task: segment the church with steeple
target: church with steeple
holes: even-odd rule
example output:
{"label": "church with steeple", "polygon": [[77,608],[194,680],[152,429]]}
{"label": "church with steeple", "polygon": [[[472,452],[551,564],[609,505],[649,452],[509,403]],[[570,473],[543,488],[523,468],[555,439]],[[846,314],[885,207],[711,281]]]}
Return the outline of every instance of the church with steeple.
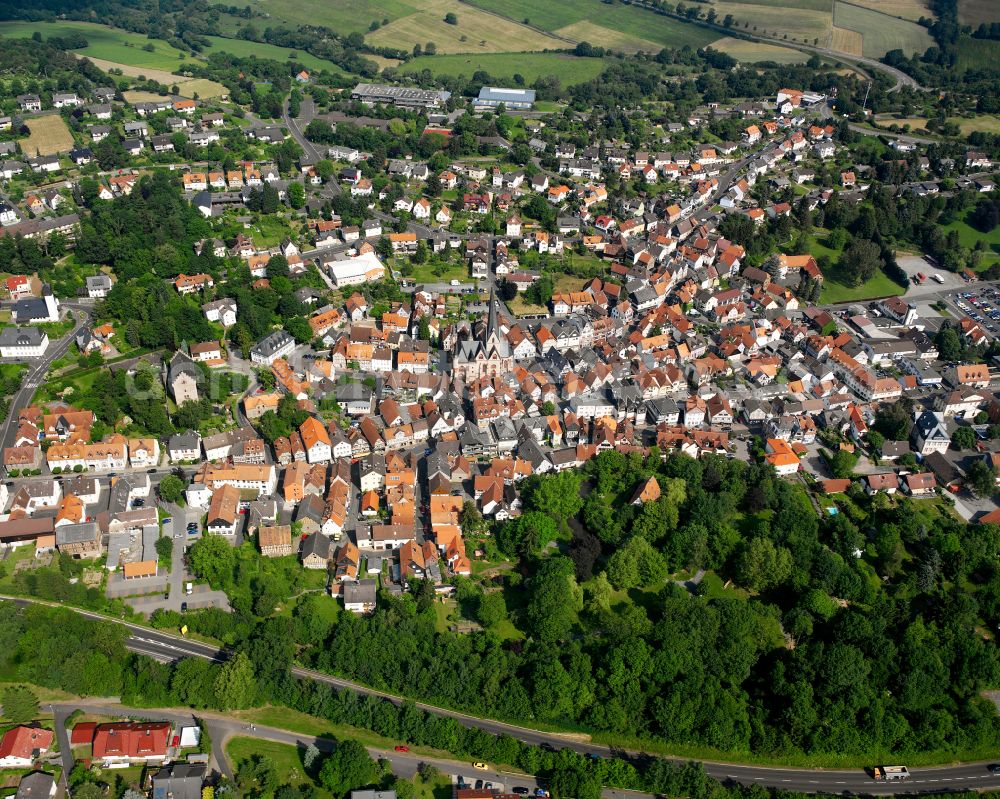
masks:
{"label": "church with steeple", "polygon": [[513,354],[508,340],[501,330],[497,318],[497,301],[491,288],[486,326],[479,335],[458,340],[453,355],[452,376],[468,383],[483,377],[504,375],[513,370],[514,364]]}

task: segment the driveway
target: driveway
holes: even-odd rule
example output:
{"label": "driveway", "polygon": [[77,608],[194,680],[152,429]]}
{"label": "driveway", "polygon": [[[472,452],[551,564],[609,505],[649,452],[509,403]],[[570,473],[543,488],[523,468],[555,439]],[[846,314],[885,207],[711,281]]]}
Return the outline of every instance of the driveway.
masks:
{"label": "driveway", "polygon": [[171,522],[163,527],[163,534],[171,537],[173,542],[171,568],[164,590],[169,595],[137,596],[126,600],[135,610],[148,615],[159,609],[181,612],[181,604],[185,602],[190,610],[215,606],[227,611],[231,610],[228,599],[224,592],[213,590],[205,584],[195,584],[191,595],[184,593],[185,582],[194,582],[195,578],[188,572],[184,562],[187,546],[201,535],[189,536],[187,532],[187,523],[192,522],[199,524],[203,514],[201,510],[173,505],[163,505],[164,509],[171,514]]}

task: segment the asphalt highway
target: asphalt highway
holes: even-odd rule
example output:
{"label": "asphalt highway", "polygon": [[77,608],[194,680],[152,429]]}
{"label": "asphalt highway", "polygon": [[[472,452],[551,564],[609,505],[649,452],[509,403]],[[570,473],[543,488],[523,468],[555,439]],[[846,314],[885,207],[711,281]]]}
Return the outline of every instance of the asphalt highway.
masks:
{"label": "asphalt highway", "polygon": [[[706,773],[725,783],[755,784],[799,792],[879,795],[927,793],[966,790],[1000,790],[1000,775],[989,772],[989,762],[959,763],[944,766],[910,769],[911,777],[907,781],[891,784],[875,782],[863,769],[839,770],[742,765],[704,761]],[[453,718],[465,726],[477,728],[495,734],[506,733],[526,743],[568,749],[601,757],[641,757],[643,753],[616,749],[600,744],[580,741],[573,737],[557,733],[540,731],[416,702],[416,706],[428,712]],[[87,611],[71,608],[82,615],[96,620],[121,624],[129,629],[131,636],[127,643],[129,650],[166,662],[188,657],[197,657],[218,662],[226,659],[228,653],[214,646]],[[293,667],[292,674],[301,679],[308,679],[361,694],[382,697],[399,704],[402,698],[351,681],[300,667]],[[621,799],[646,796],[637,792],[615,791],[605,795]],[[37,601],[23,598],[0,596],[0,600],[7,600],[22,605]],[[476,772],[463,775],[467,781],[491,776]],[[686,758],[670,758],[679,762]],[[498,779],[504,776],[494,772]]]}

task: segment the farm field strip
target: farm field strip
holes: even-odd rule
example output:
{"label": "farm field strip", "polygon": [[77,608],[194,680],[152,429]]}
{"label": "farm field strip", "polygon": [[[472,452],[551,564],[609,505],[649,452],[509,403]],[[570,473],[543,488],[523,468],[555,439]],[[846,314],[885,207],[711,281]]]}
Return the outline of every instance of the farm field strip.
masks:
{"label": "farm field strip", "polygon": [[877,58],[894,49],[901,49],[907,56],[917,53],[922,53],[934,43],[926,29],[914,23],[899,19],[871,10],[837,0],[834,10],[834,22],[836,26],[859,32],[863,38],[863,56]]}
{"label": "farm field strip", "polygon": [[[452,0],[428,0],[418,11],[398,19],[365,37],[373,44],[409,50],[416,44],[434,43],[439,53],[535,51],[566,48],[567,42],[519,23]],[[447,13],[454,13],[458,24],[452,25],[444,22]]]}
{"label": "farm field strip", "polygon": [[599,43],[603,47],[628,53],[640,51],[656,53],[661,49],[660,45],[650,40],[637,37],[584,20],[556,29],[555,34],[577,41],[586,41],[592,43]]}
{"label": "farm field strip", "polygon": [[768,61],[785,64],[797,64],[804,63],[809,57],[801,51],[769,44],[756,42],[730,37],[725,37],[710,44],[712,49],[725,53],[742,62],[749,63]]}
{"label": "farm field strip", "polygon": [[596,77],[604,68],[605,60],[597,58],[581,58],[559,53],[506,53],[482,54],[474,53],[414,58],[400,67],[400,72],[414,74],[430,68],[432,74],[453,77],[464,75],[469,78],[479,69],[497,78],[511,78],[518,73],[530,84],[540,76],[554,75],[565,85],[581,83]]}

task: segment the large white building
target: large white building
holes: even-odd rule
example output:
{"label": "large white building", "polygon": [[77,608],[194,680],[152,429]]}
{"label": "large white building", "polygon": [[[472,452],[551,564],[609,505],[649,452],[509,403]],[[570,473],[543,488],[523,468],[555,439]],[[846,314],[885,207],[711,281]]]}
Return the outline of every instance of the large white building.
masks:
{"label": "large white building", "polygon": [[333,261],[327,264],[327,268],[330,275],[337,287],[356,285],[379,280],[385,276],[385,267],[374,252],[368,252],[356,257]]}
{"label": "large white building", "polygon": [[251,358],[252,362],[263,365],[270,365],[275,361],[288,355],[294,350],[295,340],[290,334],[283,330],[278,330],[269,334],[259,341],[251,350]]}
{"label": "large white building", "polygon": [[49,340],[46,332],[38,328],[32,327],[19,328],[9,327],[0,331],[0,356],[4,359],[10,359],[40,357],[44,354],[49,344]]}

